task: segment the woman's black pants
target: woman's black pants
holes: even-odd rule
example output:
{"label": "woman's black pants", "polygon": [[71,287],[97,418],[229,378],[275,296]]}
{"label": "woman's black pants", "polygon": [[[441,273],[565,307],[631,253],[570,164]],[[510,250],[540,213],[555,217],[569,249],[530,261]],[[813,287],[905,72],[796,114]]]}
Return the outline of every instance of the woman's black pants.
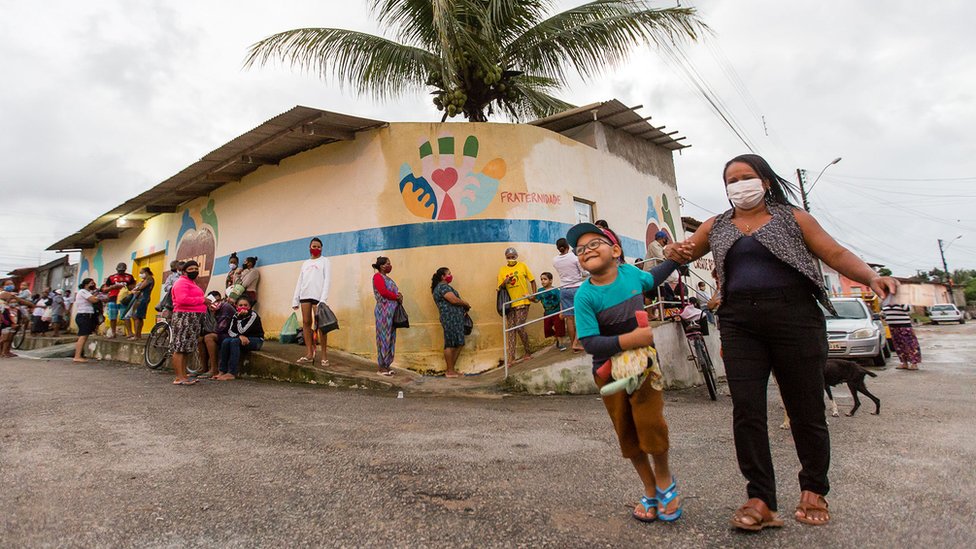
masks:
{"label": "woman's black pants", "polygon": [[799,479],[800,488],[826,496],[829,489],[827,476],[830,457],[830,445],[823,400],[824,388],[823,372],[828,348],[824,316],[814,297],[809,292],[772,290],[759,292],[738,292],[727,297],[719,309],[722,348],[728,383],[733,401],[733,429],[738,465],[747,482],[748,497],[761,499],[773,510],[777,509],[775,478],[769,443],[767,416],[767,392],[770,372],[775,376],[788,417],[801,467]]}

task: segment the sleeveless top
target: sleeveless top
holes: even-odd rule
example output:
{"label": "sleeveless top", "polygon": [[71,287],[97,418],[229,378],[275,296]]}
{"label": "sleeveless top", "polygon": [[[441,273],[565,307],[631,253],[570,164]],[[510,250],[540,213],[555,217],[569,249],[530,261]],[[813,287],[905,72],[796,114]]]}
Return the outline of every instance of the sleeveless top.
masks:
{"label": "sleeveless top", "polygon": [[[823,283],[823,276],[818,263],[804,242],[802,232],[794,216],[794,207],[780,204],[766,204],[772,217],[770,221],[755,231],[751,235],[777,258],[797,271],[813,283],[816,298],[828,311],[835,312]],[[745,235],[732,221],[734,210],[730,209],[716,217],[708,236],[710,245],[715,261],[716,269],[721,292],[726,288],[725,265],[726,256],[734,243]]]}

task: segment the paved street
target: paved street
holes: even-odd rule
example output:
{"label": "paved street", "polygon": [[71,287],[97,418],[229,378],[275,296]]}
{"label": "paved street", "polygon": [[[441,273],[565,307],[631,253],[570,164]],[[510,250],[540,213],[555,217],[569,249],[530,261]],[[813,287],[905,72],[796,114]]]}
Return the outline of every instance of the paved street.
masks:
{"label": "paved street", "polygon": [[[677,524],[640,524],[628,516],[640,492],[634,472],[619,455],[605,412],[596,397],[515,397],[503,399],[397,398],[360,391],[253,381],[173,387],[167,374],[115,363],[76,365],[63,361],[0,360],[0,547],[43,546],[94,547],[490,546],[631,547],[641,544],[680,547],[760,545],[774,547],[964,547],[976,540],[974,493],[976,489],[976,395],[976,322],[965,325],[922,328],[924,369],[916,373],[889,369],[868,380],[868,387],[882,399],[882,415],[869,415],[874,405],[865,404],[854,418],[831,418],[833,453],[830,527],[813,528],[788,520],[785,528],[750,536],[731,531],[727,520],[744,498],[744,484],[736,469],[731,438],[729,398],[711,403],[702,389],[667,393],[673,463],[685,501],[685,516]],[[777,428],[783,414],[773,398],[769,417],[783,514],[790,516],[798,496],[796,459],[789,433]],[[846,390],[837,390],[841,412],[850,408]]]}

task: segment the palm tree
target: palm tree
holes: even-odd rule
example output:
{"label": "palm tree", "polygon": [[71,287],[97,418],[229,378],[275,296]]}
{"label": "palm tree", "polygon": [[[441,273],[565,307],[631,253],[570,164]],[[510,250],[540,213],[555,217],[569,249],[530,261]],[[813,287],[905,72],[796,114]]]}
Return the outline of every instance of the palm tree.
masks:
{"label": "palm tree", "polygon": [[552,115],[572,106],[550,94],[563,85],[570,69],[589,79],[624,60],[633,48],[665,41],[694,40],[706,28],[692,8],[653,9],[643,0],[596,0],[551,16],[554,0],[368,0],[380,25],[390,29],[393,39],[337,28],[302,28],[274,34],[250,46],[245,68],[278,60],[325,77],[330,74],[359,93],[385,99],[411,91],[431,89],[435,106],[445,112],[442,120],[463,114],[470,121],[484,121],[498,108],[514,120]]}

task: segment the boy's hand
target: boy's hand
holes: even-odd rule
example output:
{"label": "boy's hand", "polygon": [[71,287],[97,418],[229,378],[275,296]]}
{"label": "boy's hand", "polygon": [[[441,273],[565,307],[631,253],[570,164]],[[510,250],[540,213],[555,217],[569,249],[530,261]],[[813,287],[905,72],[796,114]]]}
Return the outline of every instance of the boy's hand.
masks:
{"label": "boy's hand", "polygon": [[650,346],[654,343],[654,339],[652,329],[648,327],[640,327],[628,333],[619,336],[619,343],[622,350],[627,350]]}

